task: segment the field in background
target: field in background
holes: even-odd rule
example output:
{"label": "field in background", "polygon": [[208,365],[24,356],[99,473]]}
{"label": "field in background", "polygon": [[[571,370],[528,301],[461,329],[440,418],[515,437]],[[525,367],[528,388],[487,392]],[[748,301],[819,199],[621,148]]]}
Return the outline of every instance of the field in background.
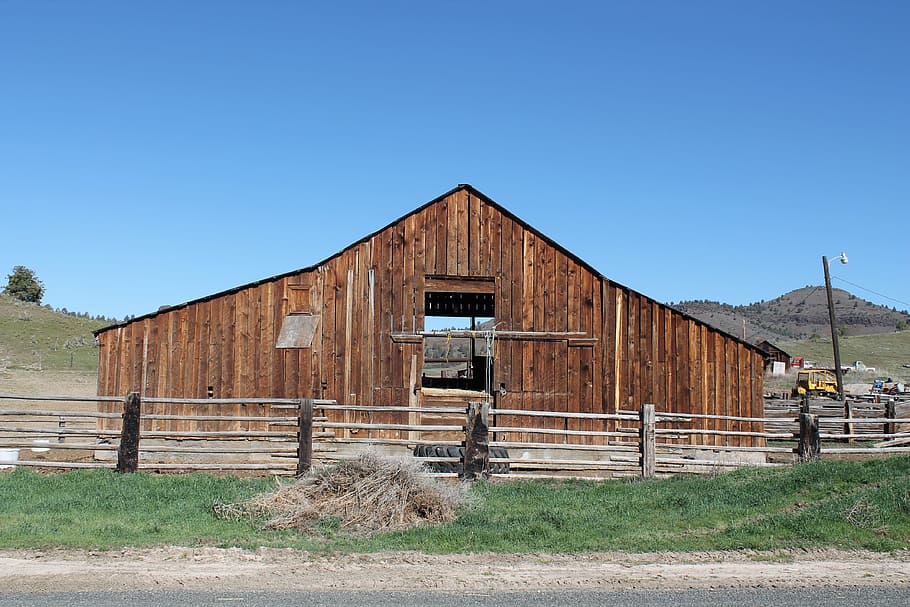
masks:
{"label": "field in background", "polygon": [[[861,359],[867,366],[876,367],[876,373],[848,373],[845,377],[845,383],[868,381],[881,377],[891,377],[896,380],[910,381],[910,368],[902,366],[910,363],[910,330],[884,334],[849,336],[838,338],[842,364],[847,365]],[[803,356],[805,359],[815,361],[819,367],[833,367],[833,348],[830,339],[788,341],[775,344],[793,356]]]}

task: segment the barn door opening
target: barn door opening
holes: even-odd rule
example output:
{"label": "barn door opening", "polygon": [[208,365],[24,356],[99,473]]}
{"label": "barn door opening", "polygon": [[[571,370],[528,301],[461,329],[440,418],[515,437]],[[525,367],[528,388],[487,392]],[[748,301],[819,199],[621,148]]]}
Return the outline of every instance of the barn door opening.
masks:
{"label": "barn door opening", "polygon": [[[459,425],[464,423],[464,412],[468,402],[491,399],[493,380],[493,358],[495,351],[488,338],[494,326],[495,308],[495,280],[491,277],[475,277],[429,276],[425,280],[423,327],[423,352],[417,400],[423,411],[418,416],[421,425]],[[464,438],[463,433],[441,432],[422,432],[421,438],[428,440],[460,441]],[[432,412],[432,408],[446,408],[446,412]],[[461,409],[461,413],[451,413],[452,408]]]}
{"label": "barn door opening", "polygon": [[494,297],[492,293],[471,293],[448,291],[425,291],[425,331],[436,335],[427,335],[424,339],[424,357],[421,376],[421,386],[425,388],[456,389],[490,393],[493,382],[493,350],[485,334],[493,330],[495,323]]}

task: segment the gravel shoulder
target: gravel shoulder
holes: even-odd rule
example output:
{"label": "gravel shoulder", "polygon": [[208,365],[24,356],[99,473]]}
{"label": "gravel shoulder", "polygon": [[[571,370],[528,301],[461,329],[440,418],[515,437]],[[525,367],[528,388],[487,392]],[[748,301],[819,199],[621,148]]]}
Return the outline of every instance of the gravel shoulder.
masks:
{"label": "gravel shoulder", "polygon": [[97,552],[62,550],[38,551],[0,551],[0,586],[11,592],[143,590],[177,588],[200,590],[365,590],[512,591],[576,589],[624,590],[633,589],[756,588],[883,586],[910,588],[910,550],[892,553],[850,552],[832,550],[757,552],[655,553],[646,554],[600,553],[575,555],[531,554],[430,555],[416,552],[387,552],[368,554],[319,554],[283,549],[231,549],[162,547],[150,549]]}

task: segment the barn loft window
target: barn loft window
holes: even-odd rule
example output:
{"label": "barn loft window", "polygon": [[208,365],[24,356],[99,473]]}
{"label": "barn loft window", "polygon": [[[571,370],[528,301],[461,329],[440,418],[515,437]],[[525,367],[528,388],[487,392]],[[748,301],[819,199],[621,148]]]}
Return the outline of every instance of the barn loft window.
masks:
{"label": "barn loft window", "polygon": [[288,311],[292,314],[307,314],[311,312],[311,307],[310,286],[289,285],[287,290],[288,306]]}
{"label": "barn loft window", "polygon": [[311,347],[318,326],[319,316],[307,314],[289,314],[283,321],[276,345],[276,348],[282,349],[297,348],[307,348]]}
{"label": "barn loft window", "polygon": [[492,378],[487,379],[487,368],[492,369],[492,360],[488,360],[489,355],[484,338],[461,337],[456,332],[489,330],[493,328],[495,315],[495,283],[492,278],[472,279],[453,277],[428,277],[424,296],[425,330],[429,332],[456,333],[456,335],[427,336],[424,341],[424,357],[421,385],[425,387],[455,389],[484,390],[492,383]]}

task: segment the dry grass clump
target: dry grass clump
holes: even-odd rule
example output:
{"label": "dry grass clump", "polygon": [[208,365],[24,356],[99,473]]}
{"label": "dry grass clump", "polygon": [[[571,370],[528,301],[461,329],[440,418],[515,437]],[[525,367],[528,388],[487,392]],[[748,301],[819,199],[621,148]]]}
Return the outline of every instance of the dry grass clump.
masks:
{"label": "dry grass clump", "polygon": [[215,506],[216,514],[226,518],[267,518],[265,528],[311,530],[319,521],[337,521],[342,529],[358,532],[399,530],[423,525],[448,523],[455,520],[458,507],[468,502],[468,495],[464,487],[444,484],[432,478],[420,462],[408,457],[391,457],[368,451],[353,460],[343,461],[333,466],[314,470],[290,484],[281,485],[273,492],[259,495],[243,503]]}

